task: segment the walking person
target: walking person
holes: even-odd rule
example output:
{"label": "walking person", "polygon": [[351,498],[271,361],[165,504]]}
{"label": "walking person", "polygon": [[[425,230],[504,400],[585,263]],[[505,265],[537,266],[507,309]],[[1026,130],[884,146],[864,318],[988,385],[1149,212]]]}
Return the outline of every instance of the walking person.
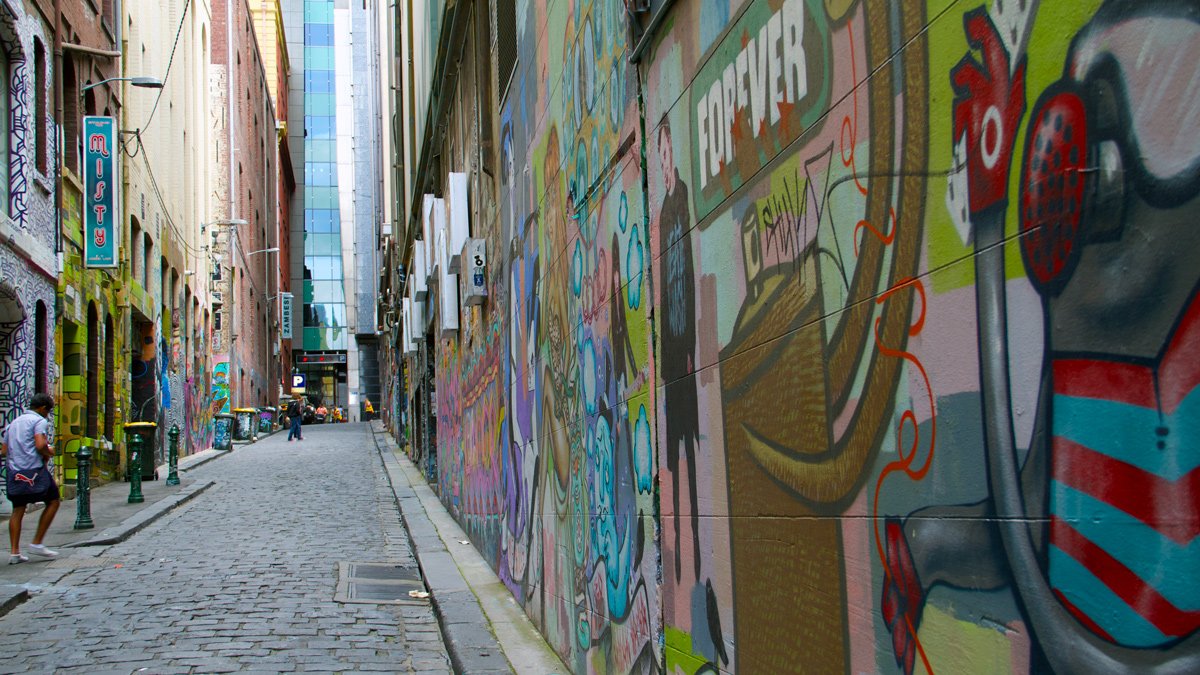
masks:
{"label": "walking person", "polygon": [[42,502],[46,505],[39,519],[36,531],[28,550],[32,555],[54,559],[58,554],[44,546],[43,540],[60,506],[59,489],[53,478],[54,446],[50,444],[50,428],[48,417],[54,407],[54,400],[49,394],[38,393],[31,398],[28,410],[10,423],[5,430],[0,450],[6,460],[8,497],[14,508],[9,524],[10,542],[11,546],[9,564],[25,562],[29,559],[21,553],[20,542],[23,516],[29,504]]}
{"label": "walking person", "polygon": [[294,439],[303,441],[301,428],[304,411],[304,407],[301,402],[301,398],[299,394],[294,394],[287,408],[287,412],[290,422],[290,428],[288,438],[289,443]]}

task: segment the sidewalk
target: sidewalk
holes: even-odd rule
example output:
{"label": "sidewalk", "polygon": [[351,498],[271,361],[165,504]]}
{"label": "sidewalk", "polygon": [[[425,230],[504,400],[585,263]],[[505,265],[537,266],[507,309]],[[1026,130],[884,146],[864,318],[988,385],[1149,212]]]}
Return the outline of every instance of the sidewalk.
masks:
{"label": "sidewalk", "polygon": [[380,421],[373,421],[370,426],[416,556],[437,612],[444,640],[456,673],[506,673],[515,671],[525,675],[550,675],[570,672],[541,636],[509,592],[438,499],[417,468],[384,430]]}
{"label": "sidewalk", "polygon": [[[180,486],[167,486],[168,465],[158,467],[160,480],[142,482],[143,503],[128,504],[130,486],[128,482],[115,481],[92,488],[90,504],[94,529],[74,530],[78,506],[77,499],[63,500],[58,513],[45,539],[46,545],[60,554],[51,561],[31,556],[29,562],[13,565],[7,565],[8,555],[0,556],[0,617],[26,600],[31,590],[36,591],[52,585],[80,565],[80,559],[97,557],[109,545],[123,541],[152,522],[205,491],[213,485],[212,481],[188,477],[186,472],[231,453],[212,449],[183,458],[179,463]],[[29,509],[23,521],[22,534],[22,551],[26,550],[35,530],[42,506],[37,504],[37,509]],[[10,517],[4,514],[0,519],[0,537],[7,552],[7,525]]]}

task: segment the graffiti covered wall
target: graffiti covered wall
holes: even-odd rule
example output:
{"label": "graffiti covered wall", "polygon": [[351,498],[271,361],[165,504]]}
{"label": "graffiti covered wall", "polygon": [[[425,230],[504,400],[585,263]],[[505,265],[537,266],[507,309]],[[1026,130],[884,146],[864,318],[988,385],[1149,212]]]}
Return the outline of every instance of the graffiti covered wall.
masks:
{"label": "graffiti covered wall", "polygon": [[1200,15],[1193,2],[1025,2],[836,0],[677,3],[645,69],[648,173],[659,371],[657,441],[661,490],[664,659],[666,672],[968,672],[1093,672],[1104,669],[1200,668],[1200,595],[1196,594],[1199,445],[1193,440],[1198,271]]}
{"label": "graffiti covered wall", "polygon": [[518,71],[499,115],[499,195],[477,194],[472,235],[487,239],[488,299],[481,308],[463,307],[459,332],[436,345],[437,485],[441,497],[550,643],[574,672],[1056,672],[1200,670],[1200,503],[1195,351],[1200,348],[1200,8],[1182,0],[923,0],[682,0],[675,2],[638,65],[630,65],[625,14],[618,3],[531,0],[517,5]]}
{"label": "graffiti covered wall", "polygon": [[[652,386],[648,236],[638,150],[641,144],[635,71],[626,62],[624,15],[617,2],[521,2],[517,16],[520,64],[501,117],[498,194],[488,180],[474,188],[473,234],[487,239],[488,300],[481,308],[463,307],[460,334],[439,344],[436,364],[438,492],[557,653],[578,672],[625,672],[662,669],[655,656],[658,631],[656,525],[653,491]],[[478,129],[465,133],[467,148],[478,145]]]}
{"label": "graffiti covered wall", "polygon": [[[51,68],[46,67],[40,79],[34,77],[35,49],[49,44],[48,28],[38,15],[19,6],[0,10],[0,45],[6,52],[9,65],[5,94],[11,108],[7,128],[8,165],[6,201],[0,220],[0,397],[0,426],[5,425],[23,412],[35,388],[36,306],[40,301],[47,310],[48,332],[53,322],[55,261],[54,200],[49,188],[54,180],[52,167],[39,168],[33,141],[39,126],[46,139],[53,143],[54,121],[50,115],[37,118],[35,102],[40,95],[45,102],[51,94]],[[54,339],[49,331],[42,347],[46,354],[47,382],[54,382],[52,366],[56,352]],[[33,190],[34,184],[44,189]]]}

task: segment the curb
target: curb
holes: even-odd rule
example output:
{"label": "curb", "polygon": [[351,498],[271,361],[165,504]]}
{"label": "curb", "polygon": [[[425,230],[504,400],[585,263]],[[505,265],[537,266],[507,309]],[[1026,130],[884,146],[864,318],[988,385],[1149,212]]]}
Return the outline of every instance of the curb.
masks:
{"label": "curb", "polygon": [[179,506],[191,500],[215,484],[215,481],[209,480],[192,484],[174,495],[157,502],[118,524],[103,530],[90,539],[65,545],[64,548],[76,548],[111,545],[122,542]]}
{"label": "curb", "polygon": [[514,673],[494,633],[478,599],[470,588],[433,524],[426,515],[424,507],[393,454],[384,450],[372,428],[372,439],[382,462],[406,531],[423,578],[427,586],[454,672],[459,675],[466,674]]}
{"label": "curb", "polygon": [[215,460],[229,455],[232,451],[217,451],[217,452],[208,456],[192,462],[186,466],[178,466],[178,472],[185,472],[190,471]]}

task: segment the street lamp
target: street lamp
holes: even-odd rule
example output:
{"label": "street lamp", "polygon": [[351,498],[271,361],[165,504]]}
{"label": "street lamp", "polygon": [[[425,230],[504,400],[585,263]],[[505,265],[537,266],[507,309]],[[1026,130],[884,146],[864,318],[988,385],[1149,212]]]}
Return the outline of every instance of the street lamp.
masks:
{"label": "street lamp", "polygon": [[279,247],[270,247],[272,248],[263,249],[246,253],[245,256],[247,257],[258,254],[263,253],[279,252]]}
{"label": "street lamp", "polygon": [[129,82],[132,86],[144,88],[161,89],[164,85],[163,81],[157,78],[142,76],[137,76],[133,77],[120,77],[108,78],[101,81],[83,86],[80,90],[81,99],[87,91],[110,82],[121,81]]}

